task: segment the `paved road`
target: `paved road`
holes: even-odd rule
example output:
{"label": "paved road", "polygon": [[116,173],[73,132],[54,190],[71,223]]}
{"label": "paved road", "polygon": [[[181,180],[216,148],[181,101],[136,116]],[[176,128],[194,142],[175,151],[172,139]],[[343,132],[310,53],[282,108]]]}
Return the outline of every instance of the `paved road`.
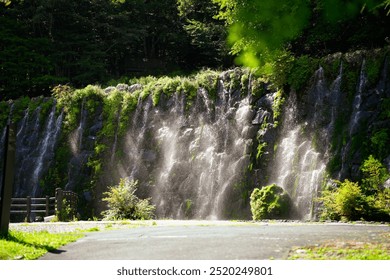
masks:
{"label": "paved road", "polygon": [[160,260],[222,259],[285,259],[292,247],[319,244],[329,241],[361,241],[382,242],[384,237],[382,233],[390,233],[389,225],[344,224],[296,223],[251,223],[229,222],[215,222],[157,221],[157,225],[95,232],[90,232],[83,238],[74,243],[69,244],[52,253],[47,254],[40,259],[45,260],[63,260],[67,259],[80,260],[116,259]]}

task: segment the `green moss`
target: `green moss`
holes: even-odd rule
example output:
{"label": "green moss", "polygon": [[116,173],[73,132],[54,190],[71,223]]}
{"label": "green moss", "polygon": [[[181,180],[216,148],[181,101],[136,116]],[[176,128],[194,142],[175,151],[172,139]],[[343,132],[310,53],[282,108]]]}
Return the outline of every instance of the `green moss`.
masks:
{"label": "green moss", "polygon": [[248,92],[249,84],[250,81],[249,78],[251,74],[249,71],[245,71],[241,76],[241,78],[240,85],[243,92]]}
{"label": "green moss", "polygon": [[261,157],[263,155],[264,151],[268,144],[266,143],[268,142],[262,142],[258,144],[257,149],[256,160],[258,161]]}
{"label": "green moss", "polygon": [[274,122],[274,126],[275,128],[278,124],[279,118],[281,115],[283,107],[283,105],[285,101],[284,95],[282,90],[278,90],[276,93],[274,101],[272,105],[273,115]]}
{"label": "green moss", "polygon": [[211,99],[215,100],[217,96],[219,74],[219,72],[207,69],[202,71],[198,73],[194,76],[194,80],[197,82],[198,86],[203,88],[206,89]]}
{"label": "green moss", "polygon": [[267,186],[260,189],[256,188],[253,191],[250,197],[250,201],[251,209],[253,220],[270,219],[288,217],[289,212],[291,203],[290,199],[287,193],[280,187],[274,184]]}
{"label": "green moss", "polygon": [[79,122],[81,113],[81,107],[84,106],[88,110],[92,112],[96,109],[97,105],[98,104],[102,103],[103,98],[104,94],[103,90],[98,86],[92,85],[88,85],[86,88],[80,89],[75,90],[68,86],[58,86],[53,89],[53,95],[57,101],[57,106],[58,110],[62,110],[65,114],[64,121],[64,130],[68,132],[74,130],[77,126]]}
{"label": "green moss", "polygon": [[289,85],[298,92],[301,92],[307,84],[314,72],[318,68],[319,62],[317,59],[305,55],[298,58],[291,62],[292,66],[286,79],[288,85]]}
{"label": "green moss", "polygon": [[251,92],[254,97],[259,98],[263,96],[266,92],[266,89],[265,85],[266,81],[265,82],[264,78],[258,77],[253,76],[251,82],[251,87],[252,91]]}
{"label": "green moss", "polygon": [[366,67],[365,71],[367,75],[367,78],[369,85],[374,86],[376,85],[379,80],[383,63],[383,62],[382,58],[375,57],[375,58],[367,60]]}
{"label": "green moss", "polygon": [[356,88],[358,81],[360,73],[360,69],[356,65],[352,65],[347,63],[344,63],[343,70],[343,77],[341,85],[341,91],[346,93],[348,98],[349,104],[352,104],[356,92]]}
{"label": "green moss", "polygon": [[24,116],[25,114],[25,112],[28,108],[30,102],[30,98],[26,96],[25,96],[18,99],[13,102],[13,108],[11,117],[11,121],[15,123],[19,122]]}

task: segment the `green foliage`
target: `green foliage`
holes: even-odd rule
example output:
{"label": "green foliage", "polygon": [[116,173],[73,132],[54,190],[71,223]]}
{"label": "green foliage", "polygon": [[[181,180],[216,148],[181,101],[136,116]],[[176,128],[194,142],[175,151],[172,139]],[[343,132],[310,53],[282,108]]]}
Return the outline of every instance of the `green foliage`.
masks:
{"label": "green foliage", "polygon": [[11,119],[15,124],[23,118],[28,107],[30,102],[30,98],[26,96],[22,96],[24,97],[19,98],[13,102],[13,109],[11,115]]}
{"label": "green foliage", "polygon": [[389,153],[390,149],[389,145],[390,141],[389,134],[389,129],[380,129],[374,133],[370,139],[371,143],[371,149],[375,154],[378,158],[383,159],[383,157]]}
{"label": "green foliage", "polygon": [[274,101],[272,105],[273,114],[274,124],[276,126],[278,125],[278,121],[280,116],[282,112],[283,105],[285,101],[285,99],[283,95],[283,91],[282,90],[278,90],[275,95]]}
{"label": "green foliage", "polygon": [[223,64],[228,60],[228,49],[225,43],[227,34],[224,22],[214,19],[215,14],[218,12],[218,5],[209,0],[177,0],[179,15],[184,23],[183,28],[190,40],[191,48],[189,50],[190,54],[195,54],[194,51],[196,51],[196,59],[194,55],[191,61],[192,65],[203,66],[206,64],[213,67]]}
{"label": "green foliage", "polygon": [[99,103],[102,102],[104,95],[103,90],[99,86],[93,85],[88,85],[87,87],[80,89],[74,89],[67,85],[60,85],[53,88],[52,95],[56,98],[58,110],[62,110],[65,114],[64,123],[65,131],[70,131],[76,128],[76,127],[79,122],[81,114],[81,110],[85,109],[92,113],[96,108]]}
{"label": "green foliage", "polygon": [[250,201],[251,209],[253,220],[255,220],[281,218],[287,217],[289,213],[291,203],[288,194],[280,187],[274,184],[267,186],[260,189],[256,188],[253,191],[250,197]]}
{"label": "green foliage", "polygon": [[257,151],[256,158],[257,161],[260,159],[264,152],[264,150],[267,146],[268,145],[267,142],[261,142],[263,143],[259,143],[257,147]]}
{"label": "green foliage", "polygon": [[256,67],[261,65],[274,55],[274,51],[280,50],[287,41],[296,37],[299,33],[308,23],[310,12],[307,1],[303,0],[290,1],[281,3],[273,1],[252,1],[247,3],[243,3],[233,0],[213,0],[220,5],[221,11],[218,17],[225,19],[230,26],[228,39],[232,47],[232,52],[238,55],[237,62],[251,67]]}
{"label": "green foliage", "polygon": [[150,204],[150,199],[141,199],[136,196],[135,193],[137,189],[138,181],[131,181],[126,178],[124,179],[122,178],[117,186],[109,187],[109,191],[104,193],[105,197],[102,199],[108,203],[108,210],[102,212],[106,220],[121,220],[126,219],[139,220],[137,219],[144,220],[153,218],[153,213],[155,209],[155,206]]}
{"label": "green foliage", "polygon": [[382,100],[381,107],[381,113],[380,117],[383,119],[390,119],[390,98],[385,98]]}
{"label": "green foliage", "polygon": [[0,128],[2,128],[6,126],[9,118],[10,107],[8,103],[5,101],[0,101]]}
{"label": "green foliage", "polygon": [[[389,2],[381,0],[359,0],[355,1],[323,0],[318,1],[290,0],[282,3],[270,0],[262,1],[214,0],[212,1],[220,5],[220,11],[217,17],[226,21],[229,27],[228,40],[231,46],[231,52],[237,55],[236,62],[253,68],[259,67],[262,73],[272,73],[279,76],[277,86],[289,78],[290,84],[294,83],[294,87],[297,91],[307,80],[303,78],[306,72],[304,67],[297,80],[282,73],[294,73],[294,71],[280,71],[280,69],[289,69],[291,62],[288,53],[297,57],[307,54],[313,57],[339,52],[345,52],[351,49],[381,47],[386,45],[383,39],[389,36],[389,32],[384,26],[389,25],[389,19],[383,11],[389,11]],[[374,81],[378,76],[378,68],[375,61],[375,65],[369,65],[369,82]]]}
{"label": "green foliage", "polygon": [[359,218],[362,214],[364,207],[363,195],[359,186],[358,183],[351,182],[346,179],[341,185],[336,194],[335,198],[336,210],[339,215],[349,220],[355,220]]}
{"label": "green foliage", "polygon": [[365,194],[371,195],[375,194],[379,192],[381,187],[385,181],[389,178],[389,174],[386,169],[381,162],[375,159],[371,154],[368,159],[364,161],[361,167],[361,171],[363,172],[364,177],[362,181],[362,186],[364,189]]}
{"label": "green foliage", "polygon": [[333,242],[334,241],[323,244],[314,246],[303,247],[294,251],[298,253],[290,252],[288,259],[311,260],[390,260],[389,246],[390,246],[389,242],[380,243],[362,242],[357,242],[353,241],[347,242],[341,241]]}
{"label": "green foliage", "polygon": [[293,61],[291,69],[288,73],[287,82],[291,87],[297,91],[302,91],[307,84],[314,72],[318,67],[318,60],[305,55],[298,58]]}
{"label": "green foliage", "polygon": [[364,211],[366,207],[366,203],[365,198],[358,183],[352,182],[345,180],[344,182],[340,183],[340,187],[336,189],[332,190],[324,190],[320,199],[323,203],[323,210],[321,215],[321,219],[325,219],[338,220],[342,219],[347,220],[356,220],[360,218],[364,215]]}
{"label": "green foliage", "polygon": [[185,202],[185,215],[186,217],[190,217],[192,213],[193,209],[193,203],[191,199],[186,199]]}
{"label": "green foliage", "polygon": [[198,86],[203,88],[206,89],[210,97],[211,97],[216,100],[217,91],[218,87],[218,79],[220,72],[211,70],[210,69],[206,69],[199,72],[194,76],[194,80],[196,81]]}
{"label": "green foliage", "polygon": [[13,1],[7,0],[1,0],[0,3],[2,3],[6,6],[10,5],[12,2]]}
{"label": "green foliage", "polygon": [[60,221],[67,222],[72,221],[76,219],[76,209],[73,209],[71,206],[70,201],[68,201],[65,197],[62,202],[62,207],[61,209],[56,211],[56,216],[59,222]]}
{"label": "green foliage", "polygon": [[365,71],[367,75],[368,82],[371,86],[375,86],[378,81],[380,77],[384,57],[377,56],[367,60],[366,67]]}
{"label": "green foliage", "polygon": [[347,180],[338,183],[340,187],[324,190],[320,199],[323,204],[321,219],[341,220],[357,220],[361,219],[379,221],[390,221],[390,189],[383,188],[383,184],[389,177],[388,173],[381,163],[371,156],[362,164],[361,170],[363,171],[364,177],[361,184]]}
{"label": "green foliage", "polygon": [[160,100],[161,95],[171,96],[176,93],[183,94],[185,95],[187,103],[187,110],[192,104],[192,102],[196,99],[198,87],[201,87],[207,90],[208,94],[211,98],[215,99],[217,91],[217,85],[219,74],[219,72],[207,69],[197,72],[196,74],[187,77],[177,76],[172,77],[164,76],[158,78],[150,76],[129,80],[131,84],[138,84],[142,85],[142,88],[138,94],[144,99],[148,96],[152,96],[153,105],[157,106]]}
{"label": "green foliage", "polygon": [[99,82],[104,83],[121,77],[164,73],[179,70],[191,71],[204,67],[216,67],[230,63],[225,45],[226,29],[223,22],[213,19],[218,8],[207,0],[181,1],[190,3],[182,5],[175,0],[127,1],[123,0],[109,1],[69,0],[67,1],[12,1],[12,5],[0,9],[0,45],[5,46],[0,49],[0,98],[5,100],[26,94],[30,96],[47,95],[55,85],[69,83],[78,88]]}

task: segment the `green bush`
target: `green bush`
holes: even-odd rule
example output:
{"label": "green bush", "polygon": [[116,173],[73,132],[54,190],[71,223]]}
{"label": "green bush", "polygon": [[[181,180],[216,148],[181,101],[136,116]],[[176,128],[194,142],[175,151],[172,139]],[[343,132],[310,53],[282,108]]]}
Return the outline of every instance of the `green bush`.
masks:
{"label": "green bush", "polygon": [[362,185],[364,192],[368,195],[372,195],[378,192],[383,184],[389,177],[387,170],[379,160],[375,159],[371,154],[368,159],[364,161],[360,169],[363,173],[364,177],[362,181]]}
{"label": "green bush", "polygon": [[340,220],[340,219],[347,220],[354,220],[358,219],[362,217],[365,203],[364,198],[358,183],[352,182],[346,180],[340,184],[339,188],[332,190],[327,190],[323,192],[320,201],[322,201],[324,209],[323,210],[321,216],[322,219]]}
{"label": "green bush", "polygon": [[339,184],[339,188],[324,190],[320,199],[323,204],[321,212],[321,219],[341,220],[359,220],[359,219],[375,221],[390,221],[390,189],[383,188],[383,184],[389,175],[385,167],[377,160],[373,156],[369,156],[369,158],[363,162],[361,169],[364,176],[360,185],[356,182],[351,182],[347,180]]}
{"label": "green bush", "polygon": [[122,178],[117,186],[109,187],[109,191],[104,193],[105,197],[102,199],[108,203],[108,210],[102,212],[102,214],[106,220],[120,220],[124,219],[141,220],[152,219],[154,215],[155,206],[150,204],[150,198],[146,199],[141,199],[136,196],[135,193],[137,189],[138,181],[131,181],[126,178]]}
{"label": "green bush", "polygon": [[273,185],[266,186],[260,189],[259,188],[255,188],[252,193],[250,199],[250,203],[253,220],[255,220],[281,218],[287,217],[289,213],[291,203],[288,194],[280,187],[275,184],[271,184]]}
{"label": "green bush", "polygon": [[343,217],[349,220],[355,220],[363,215],[366,202],[364,197],[358,184],[359,183],[352,182],[345,180],[341,185],[336,194],[335,198],[336,208],[341,217]]}
{"label": "green bush", "polygon": [[54,221],[58,221],[67,222],[76,220],[76,214],[77,216],[76,210],[71,207],[71,203],[65,197],[62,201],[62,207],[61,209],[56,211],[56,217],[54,220]]}

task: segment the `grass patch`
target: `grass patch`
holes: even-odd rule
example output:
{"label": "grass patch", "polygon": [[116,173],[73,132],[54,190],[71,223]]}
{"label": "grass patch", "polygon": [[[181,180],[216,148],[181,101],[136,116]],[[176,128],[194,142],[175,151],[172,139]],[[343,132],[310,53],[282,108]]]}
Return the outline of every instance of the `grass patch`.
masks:
{"label": "grass patch", "polygon": [[0,239],[0,260],[31,260],[36,259],[48,252],[53,251],[66,244],[75,241],[83,236],[83,234],[77,233],[49,233],[45,231],[37,232],[32,232],[10,231],[7,237]]}
{"label": "grass patch", "polygon": [[380,243],[358,242],[351,241],[347,242],[333,242],[315,246],[311,246],[296,248],[290,251],[288,259],[293,260],[390,260],[390,243]]}
{"label": "grass patch", "polygon": [[[86,232],[96,232],[100,231],[99,227],[94,227],[84,230]],[[108,225],[105,227],[108,228]],[[112,228],[112,225],[111,226]]]}

